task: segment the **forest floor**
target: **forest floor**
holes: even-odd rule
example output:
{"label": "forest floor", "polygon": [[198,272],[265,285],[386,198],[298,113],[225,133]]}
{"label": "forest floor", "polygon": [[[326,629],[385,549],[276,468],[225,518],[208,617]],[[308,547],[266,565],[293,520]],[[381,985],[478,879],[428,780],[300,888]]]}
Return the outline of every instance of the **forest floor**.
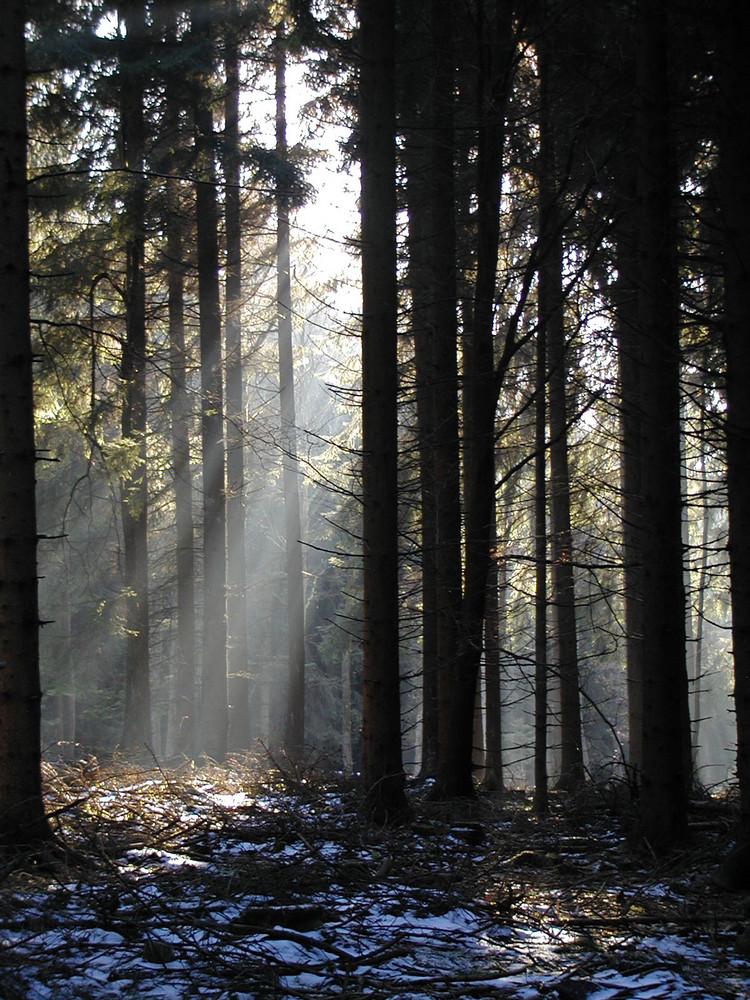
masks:
{"label": "forest floor", "polygon": [[549,818],[535,819],[527,795],[482,796],[476,805],[431,803],[423,785],[411,788],[415,819],[399,829],[374,829],[362,823],[358,787],[310,768],[305,775],[239,758],[222,767],[169,771],[85,762],[44,767],[46,792],[59,850],[44,858],[0,858],[0,1000],[184,1000],[265,1000],[351,998],[382,1000],[498,1000],[542,997],[575,1000],[750,998],[750,894],[717,892],[709,876],[730,841],[728,818],[707,802],[699,817],[690,848],[662,859],[630,850],[620,829],[596,793],[575,801],[556,796]]}

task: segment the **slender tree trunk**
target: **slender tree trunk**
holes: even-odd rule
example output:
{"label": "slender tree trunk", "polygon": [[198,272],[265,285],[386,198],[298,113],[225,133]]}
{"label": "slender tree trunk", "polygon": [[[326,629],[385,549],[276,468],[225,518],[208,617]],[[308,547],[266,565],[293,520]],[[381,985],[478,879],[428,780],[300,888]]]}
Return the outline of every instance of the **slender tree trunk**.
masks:
{"label": "slender tree trunk", "polygon": [[553,605],[555,609],[557,630],[557,668],[560,696],[561,771],[558,780],[559,787],[570,791],[584,781],[579,684],[568,452],[566,384],[568,372],[563,286],[563,244],[558,205],[555,124],[551,86],[552,65],[548,39],[542,34],[538,46],[541,109],[540,116],[540,167],[539,178],[541,263],[538,277],[539,323],[545,327],[548,359],[550,458],[550,531],[552,546]]}
{"label": "slender tree trunk", "polygon": [[[219,285],[218,240],[219,236],[215,170],[213,117],[207,83],[202,77],[195,82],[194,115],[196,131],[196,213],[201,373],[201,428],[203,471],[203,628],[201,696],[197,738],[197,753],[222,761],[226,753],[228,724],[226,603],[226,517],[222,331]],[[193,6],[191,27],[194,38],[211,38],[217,5],[205,2]]]}
{"label": "slender tree trunk", "polygon": [[145,38],[145,14],[142,0],[124,0],[118,8],[128,30],[122,44],[120,68],[121,80],[121,132],[124,167],[127,173],[126,210],[126,335],[122,358],[122,377],[125,387],[122,420],[122,439],[133,444],[136,456],[133,467],[122,483],[122,505],[126,601],[126,622],[125,709],[123,745],[127,749],[143,751],[151,742],[151,711],[149,647],[148,510],[146,366],[145,239],[145,179],[144,175],[145,133],[143,98],[142,48]]}
{"label": "slender tree trunk", "polygon": [[401,156],[405,172],[405,193],[409,220],[408,237],[408,286],[411,298],[411,328],[414,344],[420,492],[422,660],[422,732],[421,777],[434,777],[437,771],[438,751],[438,675],[436,529],[436,492],[434,462],[435,434],[435,383],[433,353],[434,331],[431,311],[434,297],[431,266],[430,157],[429,136],[424,124],[431,116],[430,108],[434,90],[429,76],[435,55],[429,44],[429,11],[418,5],[409,8],[410,17],[402,28],[409,55],[403,70],[401,128],[405,140]]}
{"label": "slender tree trunk", "polygon": [[545,324],[540,321],[537,333],[535,389],[536,393],[535,412],[535,460],[534,509],[535,596],[534,600],[535,622],[534,718],[534,812],[545,816],[549,807],[547,757],[548,723],[547,602],[547,564],[546,415],[547,353]]}
{"label": "slender tree trunk", "polygon": [[[618,223],[616,256],[618,277],[615,289],[616,323],[620,401],[620,475],[627,676],[629,745],[628,758],[629,779],[635,786],[641,769],[643,714],[643,592],[641,579],[643,556],[640,550],[643,523],[641,471],[642,462],[641,433],[641,343],[638,329],[636,233],[634,212],[624,212]],[[629,163],[623,163],[618,172],[623,178],[621,196],[629,203],[635,202],[635,179]]]}
{"label": "slender tree trunk", "polygon": [[750,327],[750,191],[747,178],[747,145],[750,134],[750,113],[747,97],[750,86],[750,69],[747,58],[748,32],[746,9],[727,1],[719,11],[723,28],[720,67],[722,110],[721,159],[721,195],[724,231],[725,309],[724,336],[727,372],[727,410],[726,431],[729,532],[728,545],[731,583],[734,672],[734,694],[737,734],[737,776],[740,794],[740,815],[743,839],[750,842],[750,447],[750,352],[747,347]]}
{"label": "slender tree trunk", "polygon": [[397,338],[395,118],[395,6],[393,0],[359,0],[360,46],[359,129],[362,142],[361,187],[363,323],[362,330],[363,511],[364,617],[362,776],[373,818],[382,822],[406,811],[400,728],[397,431]]}
{"label": "slender tree trunk", "polygon": [[[289,197],[282,185],[277,185],[277,293],[283,486],[285,519],[288,647],[289,655],[289,681],[286,724],[286,747],[291,754],[300,755],[304,750],[305,678],[305,643],[304,588],[297,435],[295,405],[294,361],[292,341],[292,317]],[[288,157],[286,133],[286,73],[285,26],[282,20],[277,27],[276,40],[276,152],[281,163]]]}
{"label": "slender tree trunk", "polygon": [[507,598],[507,567],[498,536],[497,513],[493,507],[492,521],[493,552],[488,575],[488,586],[484,633],[485,707],[485,770],[482,786],[485,791],[500,791],[504,788],[503,771],[502,737],[503,733],[500,670],[500,647],[502,626]]}
{"label": "slender tree trunk", "polygon": [[32,385],[32,355],[29,314],[28,213],[26,156],[25,3],[12,0],[4,8],[0,37],[0,179],[0,301],[3,305],[0,333],[0,609],[0,839],[0,845],[20,846],[50,837],[41,791],[39,636],[34,421]]}
{"label": "slender tree trunk", "polygon": [[441,727],[441,754],[435,795],[446,798],[474,795],[472,765],[474,704],[482,652],[483,628],[491,543],[491,513],[495,498],[495,413],[498,387],[495,373],[494,344],[495,293],[499,238],[499,215],[505,131],[505,104],[510,83],[514,46],[511,2],[478,5],[478,106],[476,275],[470,331],[465,339],[463,408],[464,424],[464,539],[463,592],[459,637],[447,723]]}
{"label": "slender tree trunk", "polygon": [[656,850],[667,847],[686,834],[687,804],[684,745],[688,695],[685,653],[685,612],[681,524],[681,491],[679,377],[680,355],[675,233],[672,203],[676,192],[669,139],[667,37],[665,5],[643,0],[637,6],[638,46],[638,222],[639,256],[638,295],[641,348],[642,478],[643,514],[641,528],[644,664],[640,801],[642,833]]}
{"label": "slender tree trunk", "polygon": [[694,641],[695,650],[693,661],[692,735],[693,765],[694,773],[697,774],[701,730],[704,635],[705,602],[708,579],[708,552],[710,528],[710,508],[708,502],[709,488],[706,459],[706,423],[705,416],[707,403],[705,385],[700,388],[700,404],[699,434],[700,462],[699,469],[701,492],[701,551],[698,574],[697,593],[696,622]]}
{"label": "slender tree trunk", "polygon": [[196,709],[195,699],[196,671],[195,570],[195,537],[192,508],[193,488],[189,422],[190,406],[186,382],[187,364],[184,325],[184,282],[182,266],[183,249],[182,226],[179,205],[179,182],[175,177],[167,180],[167,241],[169,262],[167,270],[172,432],[171,445],[172,451],[176,546],[177,648],[175,687],[175,710],[177,725],[176,749],[181,754],[192,755]]}
{"label": "slender tree trunk", "polygon": [[351,687],[351,649],[348,644],[342,657],[341,668],[342,726],[342,767],[345,775],[351,775],[353,771],[352,722]]}
{"label": "slender tree trunk", "polygon": [[[436,522],[437,644],[439,726],[438,787],[449,789],[455,777],[454,767],[462,754],[459,748],[452,740],[469,735],[453,729],[455,698],[460,697],[457,685],[463,682],[457,674],[462,605],[461,504],[458,402],[457,321],[457,283],[454,154],[454,5],[448,0],[432,0],[432,33],[436,60],[432,87],[430,160],[432,288],[434,398],[434,470]],[[477,660],[471,698],[473,715],[479,677],[479,664]],[[471,787],[471,755],[474,743],[472,722],[468,782]],[[470,680],[467,676],[465,697],[468,704]],[[491,473],[494,492],[494,468]]]}
{"label": "slender tree trunk", "polygon": [[226,79],[224,145],[226,256],[226,286],[225,348],[227,435],[227,624],[228,672],[232,695],[231,736],[233,746],[249,746],[249,702],[246,545],[245,462],[242,325],[242,257],[239,105],[238,0],[225,0],[225,65]]}

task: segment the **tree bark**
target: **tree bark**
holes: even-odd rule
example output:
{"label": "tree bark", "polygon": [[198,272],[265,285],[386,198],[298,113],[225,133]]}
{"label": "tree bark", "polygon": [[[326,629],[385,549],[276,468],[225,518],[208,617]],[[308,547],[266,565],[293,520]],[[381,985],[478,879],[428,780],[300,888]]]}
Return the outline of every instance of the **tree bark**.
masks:
{"label": "tree bark", "polygon": [[225,0],[225,68],[226,78],[224,148],[226,255],[225,301],[225,345],[227,437],[227,626],[228,672],[232,695],[231,738],[233,747],[249,746],[248,659],[246,516],[245,489],[245,446],[242,323],[242,251],[239,111],[240,97],[237,0]]}
{"label": "tree bark", "polygon": [[12,0],[4,6],[0,34],[0,197],[0,302],[4,303],[0,333],[0,844],[16,847],[47,839],[51,835],[44,813],[41,784],[39,638],[34,421],[32,382],[32,352],[29,315],[28,209],[26,157],[25,3]]}
{"label": "tree bark", "polygon": [[534,683],[534,811],[539,815],[546,815],[549,807],[548,770],[547,765],[548,722],[547,577],[547,559],[546,416],[547,353],[545,325],[540,322],[537,329],[535,391],[534,526],[535,582],[534,611],[535,628]]}
{"label": "tree bark", "polygon": [[505,132],[505,104],[509,90],[514,49],[512,3],[478,4],[478,84],[476,276],[470,329],[464,343],[463,415],[464,419],[464,541],[463,586],[459,637],[451,686],[452,695],[441,730],[440,757],[436,796],[444,798],[473,797],[475,793],[472,772],[474,706],[482,653],[484,617],[491,544],[491,517],[495,496],[495,415],[498,387],[495,370],[494,347],[495,294],[499,239],[499,215]]}
{"label": "tree bark", "polygon": [[[201,428],[203,475],[203,625],[201,695],[197,739],[197,753],[221,761],[226,754],[228,725],[226,603],[226,509],[224,420],[222,353],[222,324],[219,293],[218,224],[213,118],[207,82],[201,75],[195,82],[194,113],[196,133],[196,214],[201,371]],[[193,6],[191,28],[194,37],[211,40],[216,4],[205,2]]]}
{"label": "tree bark", "polygon": [[[292,325],[289,196],[283,185],[278,182],[276,195],[277,211],[277,301],[282,454],[285,525],[287,599],[287,625],[289,676],[285,741],[288,752],[299,757],[304,749],[305,680],[305,635],[304,588],[296,417]],[[276,29],[276,152],[281,164],[288,158],[286,131],[286,80],[285,26],[282,20]]]}
{"label": "tree bark", "polygon": [[[193,473],[190,448],[190,407],[187,385],[187,360],[184,325],[183,235],[179,199],[180,180],[171,176],[167,181],[167,215],[166,219],[168,258],[167,272],[170,375],[171,382],[170,405],[172,424],[171,432],[176,546],[177,640],[174,705],[177,726],[176,751],[189,756],[193,751],[196,710],[196,625],[195,602],[195,534],[192,508],[193,496]],[[178,127],[178,113],[175,95],[167,93],[170,123],[168,129],[174,136]]]}
{"label": "tree bark", "polygon": [[125,388],[122,419],[122,438],[131,444],[134,452],[133,466],[122,482],[122,506],[126,602],[125,716],[122,743],[126,750],[143,752],[152,743],[149,647],[148,508],[146,361],[145,218],[145,180],[144,171],[145,143],[143,55],[146,27],[143,0],[126,0],[119,5],[119,13],[126,25],[126,35],[122,43],[120,66],[121,131],[123,162],[126,173],[126,281],[124,293],[126,312],[126,334],[122,357],[122,378]]}
{"label": "tree bark", "polygon": [[[438,787],[450,788],[454,779],[453,768],[462,753],[452,740],[469,735],[453,729],[456,720],[453,713],[461,679],[457,675],[463,593],[461,541],[462,535],[458,402],[457,319],[457,283],[454,154],[455,144],[453,107],[455,86],[454,55],[454,8],[450,0],[432,0],[432,29],[435,57],[430,145],[432,292],[434,435],[433,473],[435,488],[436,536],[435,562],[437,587],[437,648],[439,731]],[[471,711],[473,716],[479,676],[479,664],[477,660]],[[472,735],[469,745],[469,781],[471,785],[471,755],[474,741]],[[491,473],[494,492],[494,467]],[[466,700],[469,695],[467,678]]]}
{"label": "tree bark", "polygon": [[434,467],[435,421],[434,331],[431,310],[434,297],[431,264],[430,138],[424,122],[431,120],[430,108],[434,91],[429,73],[434,61],[434,51],[429,42],[429,11],[419,6],[408,9],[411,16],[402,27],[404,43],[409,53],[401,77],[403,90],[401,120],[404,142],[401,159],[405,173],[405,193],[408,215],[407,283],[411,299],[410,321],[414,348],[420,499],[421,572],[422,696],[421,777],[436,777],[438,757],[438,694],[437,583],[436,550],[437,544],[435,471]]}
{"label": "tree bark", "polygon": [[685,613],[681,519],[680,410],[679,401],[680,353],[675,234],[673,204],[676,192],[669,135],[666,6],[641,0],[637,7],[638,51],[637,60],[639,155],[637,177],[638,203],[638,300],[641,371],[642,518],[639,535],[643,605],[643,720],[639,806],[642,832],[654,849],[662,849],[685,837],[687,825],[687,802],[684,745],[688,695],[685,644]]}
{"label": "tree bark", "polygon": [[541,261],[538,278],[539,321],[544,328],[547,347],[550,475],[549,479],[553,598],[557,629],[556,644],[560,707],[561,768],[557,786],[567,790],[575,789],[584,779],[580,704],[575,595],[573,564],[568,451],[566,386],[568,371],[563,285],[563,244],[559,211],[555,120],[551,77],[552,63],[548,37],[543,32],[538,43],[540,86],[540,153],[539,180]]}
{"label": "tree bark", "polygon": [[359,126],[361,153],[362,292],[363,296],[362,349],[364,642],[363,656],[362,776],[372,818],[380,822],[401,816],[406,808],[400,726],[397,432],[397,332],[395,118],[395,6],[393,0],[359,0],[360,48]]}

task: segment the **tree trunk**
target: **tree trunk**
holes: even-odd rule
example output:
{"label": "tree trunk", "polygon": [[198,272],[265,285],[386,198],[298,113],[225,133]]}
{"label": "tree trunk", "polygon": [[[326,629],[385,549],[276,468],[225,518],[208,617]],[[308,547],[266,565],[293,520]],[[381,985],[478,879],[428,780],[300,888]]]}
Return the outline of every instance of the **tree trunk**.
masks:
{"label": "tree trunk", "polygon": [[122,43],[120,66],[121,131],[123,160],[126,173],[126,283],[125,287],[126,335],[122,357],[122,377],[125,388],[122,419],[123,441],[131,443],[135,455],[133,467],[122,482],[122,505],[126,603],[125,717],[122,743],[125,749],[143,751],[152,743],[149,650],[148,503],[147,441],[145,275],[145,179],[144,175],[145,131],[143,100],[143,47],[146,29],[143,0],[128,0],[120,3],[119,12],[126,25],[126,35]]}
{"label": "tree trunk", "polygon": [[452,696],[441,731],[441,751],[436,796],[446,798],[474,795],[472,764],[474,703],[482,652],[483,627],[491,542],[491,513],[495,498],[495,414],[497,395],[494,355],[495,295],[499,237],[499,215],[505,131],[505,104],[510,83],[514,46],[511,2],[478,5],[478,67],[477,208],[476,269],[471,326],[465,339],[463,408],[464,424],[464,581],[458,646],[451,685]]}
{"label": "tree trunk", "polygon": [[552,553],[552,586],[557,629],[556,645],[560,703],[561,769],[557,786],[568,791],[574,789],[584,781],[580,703],[569,478],[566,389],[568,370],[563,287],[563,246],[558,199],[556,131],[551,79],[552,67],[548,39],[542,33],[538,45],[540,84],[540,153],[539,180],[541,261],[538,278],[539,323],[544,326],[548,359],[550,489],[550,530]]}
{"label": "tree trunk", "polygon": [[[304,595],[299,482],[292,331],[289,196],[282,183],[277,183],[277,300],[283,485],[285,524],[289,679],[285,739],[287,751],[299,757],[304,749],[305,679],[305,640]],[[280,162],[284,163],[288,155],[286,134],[285,27],[282,20],[276,29],[276,152]]]}
{"label": "tree trunk", "polygon": [[[433,472],[435,487],[436,536],[435,562],[437,585],[437,647],[439,732],[438,785],[442,790],[450,788],[454,779],[453,768],[462,753],[452,740],[462,734],[454,729],[453,711],[460,681],[457,671],[462,602],[461,511],[458,400],[456,231],[454,167],[454,25],[453,4],[448,0],[432,0],[432,30],[435,58],[431,106],[430,165],[431,217],[433,365],[434,393],[434,445]],[[473,715],[479,677],[479,663],[477,659],[471,699]],[[469,744],[468,783],[472,787],[471,757],[474,741],[473,732]],[[465,698],[469,700],[468,677]],[[491,473],[494,492],[494,468]]]}
{"label": "tree trunk", "polygon": [[[636,784],[640,773],[643,723],[643,594],[641,578],[643,557],[640,548],[643,518],[641,472],[641,343],[638,329],[636,231],[633,213],[625,212],[618,222],[616,245],[617,282],[614,290],[620,402],[619,412],[620,432],[620,477],[627,681],[629,745],[627,762],[630,782]],[[622,162],[617,173],[622,177],[620,196],[630,203],[635,201],[635,178],[629,162]]]}
{"label": "tree trunk", "polygon": [[[203,625],[201,699],[197,738],[197,753],[221,761],[226,754],[228,723],[226,615],[226,519],[225,462],[222,351],[222,325],[220,304],[218,254],[218,217],[214,152],[213,118],[207,81],[202,76],[195,83],[194,110],[196,133],[196,214],[201,374],[201,429],[203,472]],[[211,37],[216,4],[205,2],[193,7],[191,28],[194,38]]]}
{"label": "tree trunk", "polygon": [[359,128],[361,141],[362,292],[363,296],[362,351],[364,636],[363,655],[362,779],[368,796],[370,814],[377,822],[395,818],[406,810],[400,727],[397,432],[397,336],[395,118],[394,56],[395,44],[395,6],[393,0],[359,0],[360,46]]}
{"label": "tree trunk", "polygon": [[0,299],[3,305],[0,339],[0,664],[0,844],[19,847],[51,836],[45,817],[41,786],[40,737],[39,613],[38,609],[34,418],[32,387],[32,353],[29,316],[28,217],[26,154],[26,111],[24,26],[25,4],[12,0],[3,8],[3,24],[0,33],[0,183]]}
{"label": "tree trunk", "polygon": [[[171,444],[172,451],[176,546],[177,650],[175,673],[175,711],[177,726],[176,751],[189,756],[193,751],[195,721],[196,651],[194,526],[192,509],[193,495],[193,474],[190,449],[190,405],[187,387],[187,362],[184,325],[183,235],[179,200],[179,179],[171,177],[167,181],[167,215],[166,219],[168,258],[167,271],[170,374]],[[175,135],[179,117],[174,94],[168,93],[167,99],[169,120],[168,131]]]}
{"label": "tree trunk", "polygon": [[431,266],[430,147],[425,122],[430,120],[430,106],[434,89],[429,74],[435,56],[429,44],[427,11],[420,5],[408,8],[412,17],[401,27],[410,56],[403,69],[401,129],[405,138],[401,158],[405,173],[405,194],[409,221],[408,230],[407,279],[411,300],[410,322],[414,346],[417,428],[419,460],[421,562],[422,700],[421,777],[436,776],[438,756],[438,675],[436,529],[436,493],[434,459],[435,437],[435,383],[433,349],[434,333],[431,312],[434,296]]}
{"label": "tree trunk", "polygon": [[504,622],[507,598],[507,565],[503,554],[501,556],[498,534],[496,508],[492,510],[492,525],[493,551],[488,577],[484,637],[485,707],[485,750],[484,773],[482,786],[485,791],[502,791],[504,785],[503,770],[502,737],[503,733],[500,670],[500,649],[502,626]]}
{"label": "tree trunk", "polygon": [[546,389],[547,353],[545,327],[540,321],[537,333],[535,387],[536,394],[535,409],[534,517],[535,593],[534,603],[535,621],[534,716],[534,811],[539,815],[546,815],[549,807],[547,756],[548,727],[547,723],[548,705],[547,623],[547,510],[546,471]]}
{"label": "tree trunk", "polygon": [[680,355],[675,232],[672,205],[676,190],[669,137],[667,38],[665,6],[641,0],[637,7],[638,47],[637,81],[638,85],[638,294],[641,371],[642,518],[638,551],[643,555],[641,578],[643,602],[643,720],[640,791],[641,831],[654,849],[663,849],[686,835],[687,805],[684,745],[688,695],[685,650],[685,613],[681,525],[681,486],[679,389]]}
{"label": "tree trunk", "polygon": [[750,841],[750,448],[750,352],[747,347],[750,327],[750,191],[747,178],[747,144],[750,133],[750,113],[747,100],[750,77],[747,55],[748,32],[746,11],[739,5],[726,2],[720,12],[723,29],[720,68],[722,104],[722,126],[720,160],[721,193],[725,246],[724,261],[725,294],[724,337],[727,372],[727,408],[726,433],[729,528],[728,550],[730,563],[734,670],[734,694],[737,734],[737,778],[739,783],[742,836]]}
{"label": "tree trunk", "polygon": [[244,469],[245,447],[242,329],[242,257],[239,105],[238,0],[225,0],[225,67],[226,77],[224,149],[226,251],[226,272],[225,295],[226,304],[225,333],[227,460],[227,634],[229,680],[236,698],[232,697],[232,746],[247,746],[249,742],[248,709],[247,701],[249,664],[247,614],[245,473]]}

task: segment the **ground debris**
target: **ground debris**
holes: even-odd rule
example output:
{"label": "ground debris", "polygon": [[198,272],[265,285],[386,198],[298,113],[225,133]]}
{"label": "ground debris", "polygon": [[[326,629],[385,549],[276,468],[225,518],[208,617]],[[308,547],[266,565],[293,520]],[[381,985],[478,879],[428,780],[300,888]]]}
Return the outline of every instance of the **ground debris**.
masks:
{"label": "ground debris", "polygon": [[619,997],[747,999],[749,912],[742,894],[717,892],[708,875],[723,849],[721,824],[700,830],[693,848],[659,863],[633,855],[613,820],[572,814],[561,797],[546,820],[534,818],[527,795],[485,796],[469,806],[431,802],[428,786],[413,786],[414,823],[395,829],[375,829],[360,822],[361,802],[356,786],[332,774],[295,770],[292,782],[273,766],[242,756],[224,766],[139,769],[117,761],[106,766],[92,760],[45,770],[47,796],[61,850],[51,864],[30,858],[7,869],[0,887],[0,999],[59,1000],[195,997],[228,1000],[359,997],[422,1000],[540,997],[583,1000],[594,994]]}

